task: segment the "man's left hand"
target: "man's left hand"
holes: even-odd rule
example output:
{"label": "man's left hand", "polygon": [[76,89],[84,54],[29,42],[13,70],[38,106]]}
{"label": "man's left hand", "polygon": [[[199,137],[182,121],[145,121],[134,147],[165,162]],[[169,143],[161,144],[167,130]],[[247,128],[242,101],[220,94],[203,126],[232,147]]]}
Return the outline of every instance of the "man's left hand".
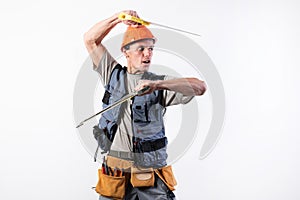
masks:
{"label": "man's left hand", "polygon": [[141,96],[152,93],[153,91],[157,90],[157,81],[145,80],[140,80],[138,84],[135,88],[136,91],[140,91],[142,89],[146,87],[148,87],[150,88],[143,93],[138,96]]}

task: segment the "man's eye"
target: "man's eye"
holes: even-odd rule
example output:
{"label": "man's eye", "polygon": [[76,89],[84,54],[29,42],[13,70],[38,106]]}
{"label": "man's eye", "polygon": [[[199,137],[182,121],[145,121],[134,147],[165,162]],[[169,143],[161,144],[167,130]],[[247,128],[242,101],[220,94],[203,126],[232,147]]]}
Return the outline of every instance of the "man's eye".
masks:
{"label": "man's eye", "polygon": [[139,46],[138,51],[142,51],[140,52],[144,51],[145,48],[144,47],[140,47]]}
{"label": "man's eye", "polygon": [[149,51],[153,51],[154,49],[154,47],[149,47],[148,49]]}

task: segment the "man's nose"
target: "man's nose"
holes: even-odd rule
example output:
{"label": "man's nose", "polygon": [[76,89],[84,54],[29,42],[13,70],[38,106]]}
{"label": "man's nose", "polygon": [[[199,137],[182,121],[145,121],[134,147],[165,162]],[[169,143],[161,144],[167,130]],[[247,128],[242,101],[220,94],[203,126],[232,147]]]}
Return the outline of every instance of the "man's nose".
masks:
{"label": "man's nose", "polygon": [[152,52],[149,48],[145,48],[143,52],[144,56],[149,56],[153,53]]}

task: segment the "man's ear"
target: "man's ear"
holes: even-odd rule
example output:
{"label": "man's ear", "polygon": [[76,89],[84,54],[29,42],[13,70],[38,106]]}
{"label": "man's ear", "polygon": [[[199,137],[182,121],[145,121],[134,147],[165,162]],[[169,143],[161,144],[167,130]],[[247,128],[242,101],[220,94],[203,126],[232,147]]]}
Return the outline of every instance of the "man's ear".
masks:
{"label": "man's ear", "polygon": [[125,57],[128,58],[129,56],[126,50],[124,48],[122,52]]}

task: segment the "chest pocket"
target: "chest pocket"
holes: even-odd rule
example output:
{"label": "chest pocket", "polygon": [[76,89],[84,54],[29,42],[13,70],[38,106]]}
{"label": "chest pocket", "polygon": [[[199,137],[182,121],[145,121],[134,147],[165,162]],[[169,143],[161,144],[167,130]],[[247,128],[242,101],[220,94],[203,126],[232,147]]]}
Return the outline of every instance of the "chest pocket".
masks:
{"label": "chest pocket", "polygon": [[157,103],[158,104],[148,104],[147,108],[148,112],[148,117],[151,122],[161,122],[162,124],[163,120],[163,110],[164,110],[163,106]]}
{"label": "chest pocket", "polygon": [[142,99],[141,100],[135,99],[132,109],[133,120],[134,124],[133,128],[135,133],[137,133],[137,136],[141,138],[146,138],[151,137],[162,130],[163,126],[162,107],[159,103],[153,104],[153,101],[150,100],[146,101]]}
{"label": "chest pocket", "polygon": [[162,116],[163,110],[164,108],[156,101],[139,99],[135,99],[132,109],[134,122],[137,123],[143,123],[158,122],[162,122]]}
{"label": "chest pocket", "polygon": [[146,124],[151,122],[149,116],[149,108],[150,103],[142,100],[139,100],[135,99],[134,104],[132,106],[132,111],[133,119],[134,123],[144,123]]}

